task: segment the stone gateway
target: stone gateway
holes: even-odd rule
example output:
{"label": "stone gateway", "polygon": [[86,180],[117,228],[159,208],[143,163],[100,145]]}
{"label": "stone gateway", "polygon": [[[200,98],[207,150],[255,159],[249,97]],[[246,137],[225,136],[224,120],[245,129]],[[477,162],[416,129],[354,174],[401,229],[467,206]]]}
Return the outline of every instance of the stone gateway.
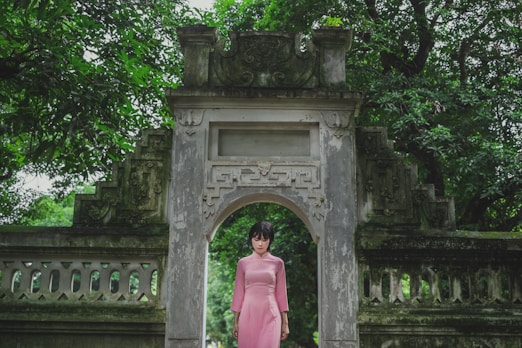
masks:
{"label": "stone gateway", "polygon": [[183,87],[166,92],[175,122],[175,130],[144,130],[133,154],[113,168],[112,181],[97,183],[96,194],[76,196],[73,228],[0,227],[0,347],[135,347],[202,348],[205,344],[205,317],[208,246],[220,224],[235,210],[255,202],[277,203],[293,211],[307,227],[318,249],[319,348],[432,347],[522,347],[522,237],[511,234],[456,231],[452,198],[435,196],[433,187],[418,182],[416,167],[405,164],[395,153],[384,129],[355,127],[364,96],[345,89],[345,57],[352,40],[351,31],[337,28],[317,28],[308,39],[297,34],[273,32],[230,33],[229,40],[218,40],[216,29],[197,24],[177,30],[185,58]]}

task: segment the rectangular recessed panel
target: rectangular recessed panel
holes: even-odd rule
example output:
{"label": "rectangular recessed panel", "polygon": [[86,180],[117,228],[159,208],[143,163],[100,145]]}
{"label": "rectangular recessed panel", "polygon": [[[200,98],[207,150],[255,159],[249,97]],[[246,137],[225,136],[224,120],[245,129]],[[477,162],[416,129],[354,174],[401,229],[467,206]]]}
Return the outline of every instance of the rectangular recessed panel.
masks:
{"label": "rectangular recessed panel", "polygon": [[311,156],[310,131],[306,129],[294,130],[244,129],[220,129],[218,135],[218,156],[223,157],[237,156],[242,157],[292,157]]}
{"label": "rectangular recessed panel", "polygon": [[319,160],[319,127],[317,123],[309,123],[301,122],[297,123],[285,122],[278,123],[274,122],[215,122],[209,124],[208,149],[208,159],[212,161],[239,161],[243,162],[254,161],[273,161],[292,162],[315,161]]}

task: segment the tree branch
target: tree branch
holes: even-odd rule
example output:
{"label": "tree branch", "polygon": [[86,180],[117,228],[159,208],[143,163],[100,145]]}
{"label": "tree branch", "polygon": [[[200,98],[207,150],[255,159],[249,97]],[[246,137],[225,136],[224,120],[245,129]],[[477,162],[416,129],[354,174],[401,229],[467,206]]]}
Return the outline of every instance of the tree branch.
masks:
{"label": "tree branch", "polygon": [[[399,57],[397,54],[388,52],[381,52],[381,61],[385,72],[389,71],[392,67],[396,69],[407,77],[413,76],[421,72],[424,68],[430,52],[434,45],[433,33],[426,14],[426,2],[423,0],[410,0],[414,11],[414,19],[417,26],[417,32],[419,39],[419,44],[418,49],[413,59],[409,60],[407,56],[403,58]],[[378,15],[375,8],[375,4],[373,0],[366,0],[368,11],[374,20],[379,19]],[[404,46],[400,49],[404,51],[408,49]]]}

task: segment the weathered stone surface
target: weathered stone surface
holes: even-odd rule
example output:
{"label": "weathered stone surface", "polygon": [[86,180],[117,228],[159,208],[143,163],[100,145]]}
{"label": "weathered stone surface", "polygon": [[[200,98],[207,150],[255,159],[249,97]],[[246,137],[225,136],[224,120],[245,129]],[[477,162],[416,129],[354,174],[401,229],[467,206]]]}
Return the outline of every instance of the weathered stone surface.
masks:
{"label": "weathered stone surface", "polygon": [[183,81],[185,86],[198,87],[202,87],[208,85],[209,75],[209,54],[217,40],[217,29],[201,25],[192,25],[194,26],[181,27],[177,29],[178,36],[183,50],[184,62],[185,60]]}
{"label": "weathered stone surface", "polygon": [[464,231],[422,231],[401,233],[367,227],[359,231],[358,239],[360,282],[360,306],[358,317],[361,347],[475,347],[479,346],[506,347],[519,347],[522,339],[522,268],[519,262],[522,250],[522,237],[508,233],[483,233]]}
{"label": "weathered stone surface", "polygon": [[[236,90],[218,89],[197,90],[183,88],[169,92],[169,101],[177,121],[174,144],[172,202],[176,214],[171,223],[171,242],[168,315],[173,324],[167,327],[167,344],[181,340],[202,337],[204,308],[201,300],[204,296],[207,245],[217,227],[233,211],[247,204],[257,202],[272,202],[284,205],[301,217],[318,245],[320,255],[320,295],[321,336],[326,340],[356,342],[357,276],[354,248],[355,215],[355,201],[345,199],[344,192],[353,192],[351,196],[355,196],[354,163],[354,119],[360,104],[360,95],[347,92],[327,92],[314,90],[246,89],[241,91],[250,95],[246,98]],[[272,147],[256,146],[247,142],[236,144],[235,152],[230,154],[227,143],[230,132],[257,136],[270,132],[273,141],[283,141],[286,135],[299,133],[299,144],[305,144],[306,152],[291,147],[279,152]],[[187,166],[203,176],[185,175]],[[195,318],[191,322],[181,321],[188,316]]]}
{"label": "weathered stone surface", "polygon": [[185,63],[184,85],[188,87],[285,88],[312,88],[345,89],[345,55],[351,44],[352,31],[336,28],[326,28],[314,30],[311,41],[303,39],[301,35],[296,33],[268,32],[234,32],[229,34],[229,44],[224,40],[216,40],[216,29],[199,25],[179,28],[178,33],[184,51]]}
{"label": "weathered stone surface", "polygon": [[166,315],[162,299],[163,278],[167,251],[166,227],[143,230],[131,228],[88,228],[82,227],[64,228],[20,227],[0,226],[0,347],[119,347],[123,344],[128,347],[163,347]]}
{"label": "weathered stone surface", "polygon": [[359,225],[367,225],[378,226],[395,230],[409,230],[416,231],[420,229],[425,230],[455,230],[454,204],[452,197],[435,197],[433,186],[419,184],[417,176],[417,167],[404,164],[404,160],[394,152],[392,142],[388,140],[385,128],[357,128],[357,156],[358,221]]}
{"label": "weathered stone surface", "polygon": [[75,225],[91,226],[110,225],[137,226],[161,224],[167,224],[167,203],[168,175],[170,156],[171,132],[167,130],[144,130],[141,141],[136,144],[136,151],[122,163],[117,163],[113,166],[112,181],[97,184],[96,193],[91,195],[85,194],[76,195],[75,203],[74,220]]}

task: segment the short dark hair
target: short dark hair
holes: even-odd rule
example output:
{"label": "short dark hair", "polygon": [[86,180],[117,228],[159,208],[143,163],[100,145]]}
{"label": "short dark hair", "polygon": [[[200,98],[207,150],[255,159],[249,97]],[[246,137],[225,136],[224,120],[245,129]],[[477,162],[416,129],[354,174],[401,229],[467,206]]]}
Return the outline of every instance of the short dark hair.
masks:
{"label": "short dark hair", "polygon": [[269,222],[263,221],[259,221],[251,227],[249,234],[249,243],[251,242],[252,238],[259,237],[270,240],[269,241],[269,245],[267,250],[270,250],[270,247],[274,239],[275,232],[273,227]]}

